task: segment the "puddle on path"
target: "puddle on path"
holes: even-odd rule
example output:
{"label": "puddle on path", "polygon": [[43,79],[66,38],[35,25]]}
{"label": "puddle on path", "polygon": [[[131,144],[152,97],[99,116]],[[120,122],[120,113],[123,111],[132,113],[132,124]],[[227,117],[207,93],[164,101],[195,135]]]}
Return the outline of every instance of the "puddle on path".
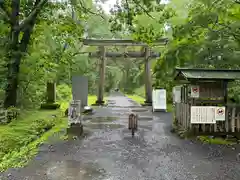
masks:
{"label": "puddle on path", "polygon": [[149,121],[153,120],[153,117],[151,116],[139,116],[138,120],[144,120]]}
{"label": "puddle on path", "polygon": [[124,127],[123,125],[119,124],[102,124],[92,123],[88,123],[90,124],[85,124],[84,126],[91,129],[118,129]]}
{"label": "puddle on path", "polygon": [[84,129],[83,128],[83,132],[81,136],[78,136],[74,134],[69,133],[64,135],[64,136],[61,137],[62,140],[78,140],[76,139],[80,140],[88,137],[91,136],[92,132],[88,130]]}
{"label": "puddle on path", "polygon": [[111,122],[118,119],[117,117],[91,117],[89,120],[92,122],[96,123],[107,122]]}
{"label": "puddle on path", "polygon": [[137,108],[135,109],[131,109],[132,112],[147,112],[149,110],[145,108]]}
{"label": "puddle on path", "polygon": [[92,163],[85,163],[87,162],[82,163],[79,161],[72,160],[68,160],[66,161],[52,162],[47,165],[47,170],[46,174],[48,178],[48,179],[55,180],[89,180],[96,179],[100,180],[105,178],[104,177],[106,176],[106,171],[103,169],[99,168],[96,164]]}

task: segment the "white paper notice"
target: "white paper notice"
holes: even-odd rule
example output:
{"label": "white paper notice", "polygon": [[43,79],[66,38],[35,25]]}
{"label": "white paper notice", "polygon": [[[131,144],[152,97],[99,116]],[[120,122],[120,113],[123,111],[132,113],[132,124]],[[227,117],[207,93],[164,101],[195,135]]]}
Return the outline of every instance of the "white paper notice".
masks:
{"label": "white paper notice", "polygon": [[181,102],[181,86],[175,86],[173,89],[173,98],[174,102],[179,103]]}
{"label": "white paper notice", "polygon": [[215,114],[215,107],[211,106],[192,106],[191,109],[191,123],[194,124],[214,124],[216,123]]}

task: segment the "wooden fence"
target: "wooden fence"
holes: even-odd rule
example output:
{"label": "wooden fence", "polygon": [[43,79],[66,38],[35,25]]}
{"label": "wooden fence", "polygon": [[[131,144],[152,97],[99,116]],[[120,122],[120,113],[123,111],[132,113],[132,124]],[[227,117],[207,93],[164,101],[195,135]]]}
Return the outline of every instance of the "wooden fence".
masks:
{"label": "wooden fence", "polygon": [[226,106],[226,117],[225,121],[217,121],[216,124],[191,124],[191,108],[190,104],[186,103],[176,103],[175,106],[175,118],[177,125],[183,128],[183,129],[190,130],[195,133],[207,133],[209,134],[214,133],[218,133],[222,134],[227,133],[239,133],[240,131],[240,106],[230,105]]}

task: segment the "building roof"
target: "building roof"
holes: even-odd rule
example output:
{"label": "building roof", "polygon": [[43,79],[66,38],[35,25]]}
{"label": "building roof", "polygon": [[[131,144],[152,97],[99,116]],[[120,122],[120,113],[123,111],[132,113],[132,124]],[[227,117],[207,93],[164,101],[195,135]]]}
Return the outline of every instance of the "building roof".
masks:
{"label": "building roof", "polygon": [[193,80],[235,80],[240,79],[240,70],[219,69],[204,69],[186,68],[176,68],[176,73],[174,79],[177,80],[188,80],[186,81]]}

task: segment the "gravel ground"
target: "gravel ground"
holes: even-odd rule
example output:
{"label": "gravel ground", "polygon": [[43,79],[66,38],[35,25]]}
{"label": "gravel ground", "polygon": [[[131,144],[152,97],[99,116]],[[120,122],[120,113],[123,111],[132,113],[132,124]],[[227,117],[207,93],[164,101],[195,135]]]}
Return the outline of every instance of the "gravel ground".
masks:
{"label": "gravel ground", "polygon": [[[26,168],[10,169],[6,172],[0,175],[1,180],[7,179],[12,180],[240,180],[240,162],[237,158],[240,148],[238,147],[232,148],[214,145],[203,145],[199,143],[180,139],[170,132],[172,117],[171,113],[152,113],[145,107],[141,107],[136,103],[119,93],[114,93],[109,98],[109,107],[98,108],[93,118],[85,122],[85,128],[90,130],[86,138],[79,140],[70,140],[66,141],[60,140],[41,146],[39,154],[32,160]],[[127,128],[127,117],[130,109],[137,111],[140,117],[139,122],[139,129],[134,138],[131,137],[131,134]]]}

